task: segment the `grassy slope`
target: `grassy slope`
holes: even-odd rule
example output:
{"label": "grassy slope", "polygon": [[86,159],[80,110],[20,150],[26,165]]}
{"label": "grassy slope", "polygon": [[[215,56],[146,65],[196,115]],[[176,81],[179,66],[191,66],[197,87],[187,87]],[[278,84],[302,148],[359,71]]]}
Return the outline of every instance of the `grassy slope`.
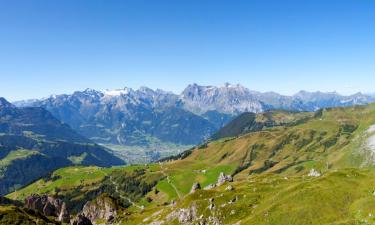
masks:
{"label": "grassy slope", "polygon": [[[133,213],[125,218],[126,224],[140,224],[145,219],[149,221],[162,220],[166,221],[166,217],[174,208],[162,206],[175,198],[179,207],[189,207],[197,203],[199,214],[215,216],[227,225],[241,220],[243,224],[360,224],[366,221],[373,221],[371,215],[375,215],[374,198],[372,193],[375,189],[375,172],[371,169],[357,169],[370,164],[363,158],[367,156],[363,148],[367,128],[375,123],[375,104],[365,107],[353,107],[324,110],[322,114],[296,126],[276,127],[246,134],[237,138],[220,139],[194,150],[186,159],[145,166],[139,166],[139,168],[149,167],[146,172],[164,177],[155,187],[159,192],[153,190],[137,202],[147,207],[141,214],[133,208],[128,209]],[[225,186],[208,191],[200,191],[196,194],[188,195],[193,182],[199,182],[204,186],[215,182],[220,172],[235,174],[235,192],[224,191]],[[42,192],[53,187],[53,183],[43,184],[44,181],[39,181],[7,197],[19,199],[33,192]],[[208,198],[214,196],[216,206],[220,205],[235,197],[236,194],[239,198],[238,202],[213,212],[207,210]],[[321,177],[313,178],[305,176],[312,167],[325,174]],[[86,173],[83,168],[77,171],[68,168],[69,172],[61,177],[69,177],[81,170]],[[153,198],[151,202],[146,201],[146,197]],[[115,168],[120,170],[133,167]],[[58,179],[54,182],[66,183]],[[55,183],[59,188],[64,186]],[[233,215],[227,214],[233,210]],[[72,192],[77,186],[71,188]],[[100,178],[104,179],[105,173]],[[95,171],[101,170],[95,167]]]}
{"label": "grassy slope", "polygon": [[0,206],[0,224],[13,225],[36,225],[34,224],[43,225],[49,225],[56,224],[54,221],[47,218],[41,215],[29,210],[18,208],[14,206]]}
{"label": "grassy slope", "polygon": [[[288,224],[375,224],[375,198],[373,194],[375,183],[375,171],[367,169],[360,170],[356,169],[342,169],[342,170],[330,172],[318,178],[298,176],[291,176],[287,177],[279,175],[254,175],[245,180],[233,182],[234,191],[226,191],[227,184],[213,190],[202,190],[188,196],[178,203],[176,207],[168,207],[150,208],[141,215],[132,215],[132,224],[147,224],[152,221],[163,221],[167,224],[179,224],[177,219],[167,220],[168,215],[177,209],[182,208],[188,209],[194,205],[197,209],[197,215],[203,215],[207,218],[211,216],[217,218],[224,224],[233,224],[239,222],[239,224],[273,224],[277,225]],[[208,207],[212,198],[214,199],[215,209],[211,211]],[[229,201],[237,197],[237,201],[230,205]]]}

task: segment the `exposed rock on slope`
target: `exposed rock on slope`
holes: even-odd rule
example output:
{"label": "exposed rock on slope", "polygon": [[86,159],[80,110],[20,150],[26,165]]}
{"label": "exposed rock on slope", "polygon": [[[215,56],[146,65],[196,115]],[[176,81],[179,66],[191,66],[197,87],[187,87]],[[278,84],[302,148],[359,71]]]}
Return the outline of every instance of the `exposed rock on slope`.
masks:
{"label": "exposed rock on slope", "polygon": [[109,223],[113,222],[117,215],[118,207],[116,202],[111,198],[107,196],[101,196],[97,197],[96,199],[86,203],[83,208],[82,213],[85,217],[89,219],[93,224],[96,224],[96,221],[100,220],[101,221],[105,220],[108,224]]}
{"label": "exposed rock on slope", "polygon": [[70,222],[70,215],[66,207],[65,203],[60,200],[60,199],[45,195],[40,196],[38,195],[34,195],[26,198],[24,207],[38,212],[45,216],[58,218],[56,219],[61,222],[68,223]]}

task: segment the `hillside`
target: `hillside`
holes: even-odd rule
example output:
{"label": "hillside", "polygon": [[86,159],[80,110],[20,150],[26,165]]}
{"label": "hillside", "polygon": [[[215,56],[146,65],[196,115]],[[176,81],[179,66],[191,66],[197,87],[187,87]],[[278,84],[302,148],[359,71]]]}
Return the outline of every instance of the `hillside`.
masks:
{"label": "hillside", "polygon": [[119,165],[124,164],[119,158],[115,157],[106,150],[73,131],[68,125],[62,123],[55,118],[47,111],[41,108],[34,107],[22,108],[15,107],[9,103],[6,103],[6,99],[1,99],[2,105],[0,108],[0,194],[2,195],[44,176],[56,169],[71,165],[91,165],[104,166]]}
{"label": "hillside", "polygon": [[[103,169],[97,167],[67,168],[56,171],[50,176],[9,195],[11,199],[21,200],[32,194],[39,193],[59,196],[70,205],[73,214],[79,211],[86,202],[94,201],[101,194],[105,193],[115,200],[119,211],[123,211],[115,220],[124,224],[193,224],[199,222],[206,224],[332,224],[372,224],[374,220],[375,201],[373,194],[375,185],[374,170],[375,155],[372,140],[375,130],[375,105],[325,109],[311,115],[304,113],[292,118],[308,118],[296,123],[281,125],[243,134],[236,137],[224,138],[199,146],[174,160],[149,165]],[[232,179],[224,175],[232,175],[234,182],[228,182]],[[197,190],[190,192],[195,185]]]}
{"label": "hillside", "polygon": [[269,128],[279,126],[291,126],[296,125],[305,121],[312,117],[315,113],[300,113],[284,111],[270,111],[262,113],[254,114],[256,113],[247,112],[243,113],[228,123],[214,134],[212,135],[211,139],[215,140],[228,137],[233,137],[245,134],[251,132],[260,131]]}

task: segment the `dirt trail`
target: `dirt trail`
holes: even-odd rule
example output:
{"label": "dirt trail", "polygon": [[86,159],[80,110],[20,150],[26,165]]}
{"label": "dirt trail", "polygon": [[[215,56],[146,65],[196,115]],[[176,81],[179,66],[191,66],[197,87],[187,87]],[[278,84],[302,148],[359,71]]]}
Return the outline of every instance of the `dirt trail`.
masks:
{"label": "dirt trail", "polygon": [[164,166],[163,168],[163,163],[159,163],[159,164],[161,168],[161,172],[162,172],[165,177],[166,175],[167,181],[170,184],[177,194],[180,200],[182,197],[182,196],[176,187],[171,181],[169,176],[165,171]]}

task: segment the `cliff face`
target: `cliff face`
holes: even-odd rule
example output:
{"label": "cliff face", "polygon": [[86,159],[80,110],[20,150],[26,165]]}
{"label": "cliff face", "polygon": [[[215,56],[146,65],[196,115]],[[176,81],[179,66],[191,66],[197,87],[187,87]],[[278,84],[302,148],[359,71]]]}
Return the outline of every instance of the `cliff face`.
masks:
{"label": "cliff face", "polygon": [[82,211],[82,215],[83,215],[87,218],[94,224],[98,221],[105,221],[109,223],[113,222],[118,213],[118,206],[114,199],[104,195],[103,195],[85,204]]}
{"label": "cliff face", "polygon": [[26,198],[24,207],[28,209],[30,209],[40,213],[45,216],[58,218],[56,219],[61,222],[68,223],[70,222],[70,215],[66,207],[66,204],[60,200],[60,199],[45,195],[34,195]]}

